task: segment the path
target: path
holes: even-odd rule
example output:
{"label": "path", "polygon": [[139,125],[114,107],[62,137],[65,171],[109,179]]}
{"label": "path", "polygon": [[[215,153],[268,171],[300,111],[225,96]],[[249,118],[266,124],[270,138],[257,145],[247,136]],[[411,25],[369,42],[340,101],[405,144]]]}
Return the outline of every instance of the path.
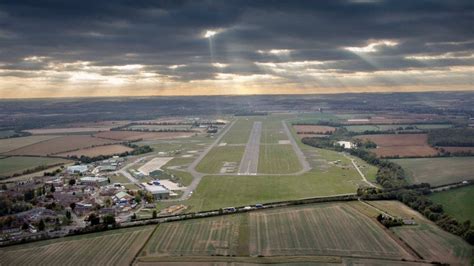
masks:
{"label": "path", "polygon": [[359,174],[362,178],[364,182],[368,184],[369,186],[373,187],[377,187],[377,186],[370,182],[369,182],[365,176],[359,168],[355,162],[355,160],[354,159],[349,157],[346,153],[343,153],[343,154],[346,158],[350,159],[353,165]]}
{"label": "path", "polygon": [[238,172],[238,175],[256,175],[258,168],[259,153],[260,147],[260,142],[262,130],[262,121],[256,121],[253,125],[249,139],[246,146],[244,154],[241,160]]}

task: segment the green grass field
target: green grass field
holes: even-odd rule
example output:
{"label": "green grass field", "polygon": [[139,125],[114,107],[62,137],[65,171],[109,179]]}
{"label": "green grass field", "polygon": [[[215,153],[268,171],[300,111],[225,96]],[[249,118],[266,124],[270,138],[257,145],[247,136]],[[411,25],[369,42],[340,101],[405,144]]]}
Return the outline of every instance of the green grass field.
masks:
{"label": "green grass field", "polygon": [[474,185],[464,187],[452,189],[445,191],[433,193],[428,197],[436,203],[442,204],[444,211],[457,219],[461,222],[468,220],[474,223],[474,206],[473,202],[474,198]]}
{"label": "green grass field", "polygon": [[260,140],[262,144],[276,144],[281,140],[288,140],[288,136],[287,135],[284,131],[283,126],[281,122],[284,117],[276,116],[268,116],[263,120],[262,121],[262,131],[261,140]]}
{"label": "green grass field", "polygon": [[244,152],[246,146],[223,146],[221,147],[215,147],[205,156],[201,162],[197,165],[196,170],[200,172],[205,173],[214,174],[219,173],[225,162],[237,162],[236,172],[238,169],[238,165],[240,162]]}
{"label": "green grass field", "polygon": [[17,173],[20,174],[26,170],[33,169],[39,166],[48,166],[57,164],[71,162],[64,159],[55,158],[33,157],[24,157],[20,156],[18,157],[9,157],[0,159],[0,176],[10,176]]}
{"label": "green grass field", "polygon": [[297,156],[296,155],[291,144],[286,144],[282,145],[276,144],[271,144],[267,145],[260,145],[259,160],[258,169],[258,173],[269,174],[283,174],[294,173],[301,170],[301,166]]}
{"label": "green grass field", "polygon": [[460,182],[466,180],[474,179],[474,157],[447,157],[443,158],[426,158],[404,159],[397,159],[392,161],[402,166],[405,170],[409,177],[409,181],[412,183],[423,183],[421,182],[429,183],[433,186],[435,186],[457,182]]}
{"label": "green grass field", "polygon": [[246,144],[248,141],[253,125],[254,121],[262,121],[257,117],[258,118],[252,117],[240,117],[224,136],[221,141],[222,143],[233,144]]}

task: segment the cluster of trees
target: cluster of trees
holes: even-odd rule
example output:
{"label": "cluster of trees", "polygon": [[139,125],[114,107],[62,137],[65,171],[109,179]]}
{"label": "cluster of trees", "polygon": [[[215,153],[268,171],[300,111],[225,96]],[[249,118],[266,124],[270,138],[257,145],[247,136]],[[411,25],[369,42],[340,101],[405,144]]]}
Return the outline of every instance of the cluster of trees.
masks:
{"label": "cluster of trees", "polygon": [[0,138],[1,139],[17,138],[20,137],[31,136],[32,134],[28,132],[22,131],[17,131],[15,130],[12,134],[1,137]]}
{"label": "cluster of trees", "polygon": [[403,220],[399,218],[394,218],[381,214],[380,213],[377,217],[377,221],[379,222],[387,228],[393,227],[395,226],[399,226],[403,225]]}
{"label": "cluster of trees", "polygon": [[[138,155],[151,152],[153,151],[153,148],[147,145],[141,146],[140,146],[133,144],[128,144],[126,145],[134,150],[127,152],[129,151],[120,154],[117,156],[124,157],[131,155]],[[78,160],[82,163],[88,164],[93,162],[100,161],[108,159],[112,157],[111,155],[100,155],[98,156],[92,157],[86,156],[82,156],[78,158],[77,156],[72,156],[69,158],[73,159]]]}
{"label": "cluster of trees", "polygon": [[428,134],[428,143],[433,146],[470,146],[470,147],[474,146],[474,128],[446,128],[444,129],[438,129],[430,130]]}

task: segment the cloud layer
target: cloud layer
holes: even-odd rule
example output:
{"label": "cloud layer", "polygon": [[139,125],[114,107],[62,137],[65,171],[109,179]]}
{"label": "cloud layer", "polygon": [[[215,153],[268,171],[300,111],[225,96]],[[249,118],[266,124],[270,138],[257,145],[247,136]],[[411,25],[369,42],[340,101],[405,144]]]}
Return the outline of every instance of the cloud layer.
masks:
{"label": "cloud layer", "polygon": [[277,93],[302,93],[368,91],[433,90],[473,90],[474,50],[474,32],[471,25],[474,20],[474,1],[333,0],[329,1],[111,1],[15,1],[0,1],[0,97],[43,97],[66,96],[238,94]]}

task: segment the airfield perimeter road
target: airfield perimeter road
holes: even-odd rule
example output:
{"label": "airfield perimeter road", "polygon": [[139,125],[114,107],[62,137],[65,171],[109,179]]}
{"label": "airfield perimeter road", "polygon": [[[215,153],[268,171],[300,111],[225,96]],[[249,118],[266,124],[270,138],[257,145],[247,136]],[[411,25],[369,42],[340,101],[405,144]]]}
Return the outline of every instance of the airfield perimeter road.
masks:
{"label": "airfield perimeter road", "polygon": [[256,175],[257,173],[259,154],[260,146],[260,142],[262,130],[262,123],[261,121],[254,122],[252,130],[250,135],[249,140],[246,146],[244,154],[240,163],[238,174],[241,175]]}
{"label": "airfield perimeter road", "polygon": [[297,173],[294,174],[298,175],[296,174],[301,174],[307,172],[311,170],[311,167],[306,159],[305,155],[304,155],[293,136],[292,135],[285,121],[285,120],[282,121],[283,127],[289,139],[294,151],[298,158],[303,169]]}

